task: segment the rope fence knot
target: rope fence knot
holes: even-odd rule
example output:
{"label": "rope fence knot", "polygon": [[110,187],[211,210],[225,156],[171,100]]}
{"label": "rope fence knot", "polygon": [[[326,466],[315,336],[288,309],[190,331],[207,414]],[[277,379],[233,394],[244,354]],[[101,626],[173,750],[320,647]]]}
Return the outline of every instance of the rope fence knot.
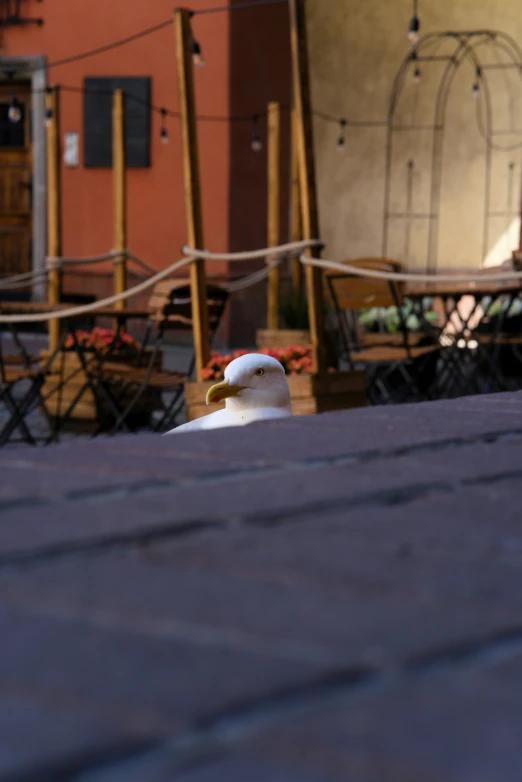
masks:
{"label": "rope fence knot", "polygon": [[110,252],[112,256],[112,262],[114,266],[118,265],[125,264],[129,257],[129,250],[126,248],[121,250],[113,249]]}
{"label": "rope fence knot", "polygon": [[62,268],[62,258],[55,256],[49,256],[45,258],[45,269],[48,271],[54,270]]}

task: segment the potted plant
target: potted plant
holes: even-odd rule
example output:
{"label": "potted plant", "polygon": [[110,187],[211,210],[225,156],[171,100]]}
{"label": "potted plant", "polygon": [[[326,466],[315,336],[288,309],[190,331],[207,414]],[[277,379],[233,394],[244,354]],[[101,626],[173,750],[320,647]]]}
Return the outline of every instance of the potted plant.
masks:
{"label": "potted plant", "polygon": [[305,347],[310,343],[309,329],[308,308],[306,297],[299,293],[291,293],[282,299],[279,310],[280,318],[284,327],[279,329],[258,329],[256,341],[258,349],[272,349],[280,347],[298,346]]}
{"label": "potted plant", "polygon": [[[332,368],[325,374],[320,376],[312,374],[312,353],[311,346],[291,345],[283,348],[261,349],[259,352],[272,356],[281,362],[287,375],[293,411],[295,415],[303,415],[366,405],[366,386],[364,373],[359,371],[343,372],[338,373]],[[204,381],[185,384],[185,397],[188,421],[212,412],[205,404],[206,393],[211,385],[223,379],[225,367],[234,359],[250,351],[238,350],[225,356],[213,351],[207,366],[203,371]]]}
{"label": "potted plant", "polygon": [[[67,334],[61,349],[54,358],[44,383],[43,392],[47,399],[46,404],[50,414],[59,417],[72,406],[67,418],[84,421],[100,421],[106,419],[108,411],[99,394],[94,392],[93,385],[99,376],[103,377],[103,361],[132,365],[136,363],[141,349],[140,343],[129,334],[96,327],[89,331],[79,329]],[[157,400],[152,392],[146,392],[136,406],[135,416],[146,416],[157,407]],[[115,395],[121,395],[117,381],[111,380]],[[49,355],[48,351],[41,351],[41,363],[47,362]],[[161,368],[161,352],[155,357],[155,367]],[[150,357],[150,348],[144,352]]]}

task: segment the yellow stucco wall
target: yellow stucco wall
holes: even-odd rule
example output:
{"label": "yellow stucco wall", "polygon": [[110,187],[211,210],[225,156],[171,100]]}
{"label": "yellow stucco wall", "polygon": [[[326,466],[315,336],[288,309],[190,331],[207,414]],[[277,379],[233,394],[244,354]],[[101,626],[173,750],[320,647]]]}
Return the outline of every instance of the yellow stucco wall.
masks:
{"label": "yellow stucco wall", "polygon": [[[409,0],[307,0],[312,100],[314,109],[354,121],[386,121],[394,77],[410,47],[406,37],[413,6]],[[472,95],[476,67],[468,61],[458,68],[448,100],[445,124],[437,253],[433,253],[437,268],[473,268],[503,261],[518,244],[518,218],[504,215],[490,218],[484,254],[484,208],[486,188],[486,144],[477,124],[477,103],[483,107],[484,87],[478,102]],[[327,242],[327,256],[338,260],[381,254],[383,245],[386,127],[347,128],[344,154],[337,152],[338,125],[315,118],[314,130],[322,238]],[[505,32],[522,42],[522,11],[518,0],[440,0],[436,3],[419,2],[422,34],[446,30],[490,29]],[[390,199],[390,211],[404,213],[407,208],[407,161],[414,160],[412,187],[414,212],[429,214],[432,182],[432,131],[406,131],[394,134]],[[408,72],[395,117],[396,124],[433,125],[435,100],[445,62],[421,63],[422,80],[417,84],[412,78],[413,68]],[[518,146],[515,150],[491,152],[490,213],[507,211],[509,184],[511,176],[511,211],[519,212],[522,135],[495,135],[495,143]],[[494,129],[522,129],[522,74],[516,68],[488,69],[481,71],[490,91]],[[425,269],[428,255],[428,219],[411,220],[408,244],[406,219],[391,219],[387,255],[400,259],[413,269]],[[488,43],[475,50],[482,66],[511,61],[498,45]],[[431,51],[441,56],[455,51],[454,42],[449,40],[433,46]]]}

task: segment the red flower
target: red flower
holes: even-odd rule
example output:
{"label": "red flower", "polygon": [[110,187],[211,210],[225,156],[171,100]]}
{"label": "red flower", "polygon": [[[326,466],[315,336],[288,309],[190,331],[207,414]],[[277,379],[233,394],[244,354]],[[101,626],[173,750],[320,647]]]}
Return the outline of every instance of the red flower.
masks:
{"label": "red flower", "polygon": [[[284,348],[259,349],[260,354],[271,356],[280,362],[284,368],[286,374],[298,374],[311,372],[313,364],[311,346],[304,347],[298,346],[289,346]],[[209,361],[205,370],[205,379],[212,379],[221,380],[224,375],[224,371],[231,360],[232,360],[250,352],[246,350],[237,350],[230,354],[222,355],[216,352],[212,352]],[[207,372],[212,372],[213,377],[207,374]]]}
{"label": "red flower", "polygon": [[73,335],[69,333],[64,342],[64,349],[73,349],[77,344],[85,349],[95,349],[105,353],[113,343],[116,348],[120,345],[127,345],[138,349],[139,343],[128,333],[119,334],[108,329],[103,329],[99,327],[95,327],[89,332],[82,330],[76,330]]}

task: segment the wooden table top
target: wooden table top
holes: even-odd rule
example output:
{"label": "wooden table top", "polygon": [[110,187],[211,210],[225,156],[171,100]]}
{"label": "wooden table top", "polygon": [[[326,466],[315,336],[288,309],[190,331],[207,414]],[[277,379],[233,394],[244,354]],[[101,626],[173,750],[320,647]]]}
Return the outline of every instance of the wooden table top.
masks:
{"label": "wooden table top", "polygon": [[113,307],[105,307],[86,314],[90,314],[94,317],[116,317],[122,320],[133,319],[147,319],[151,317],[153,313],[148,309],[134,309],[130,308],[123,310],[119,310]]}
{"label": "wooden table top", "polygon": [[[6,301],[0,303],[0,314],[41,314],[54,311],[69,309],[75,305],[65,303],[61,303],[51,306],[46,302],[22,302]],[[148,319],[152,314],[150,310],[146,309],[132,309],[120,310],[113,308],[105,307],[100,309],[84,312],[70,318],[73,319],[87,316],[98,317],[117,317],[123,320],[130,319]]]}
{"label": "wooden table top", "polygon": [[435,280],[429,283],[423,282],[411,282],[404,285],[403,292],[405,296],[416,297],[443,295],[471,295],[476,297],[489,296],[495,296],[514,293],[518,291],[522,292],[522,286],[520,281],[514,280],[501,281],[497,283],[479,282],[438,282]]}
{"label": "wooden table top", "polygon": [[0,303],[0,313],[7,314],[36,314],[45,313],[52,310],[62,310],[70,307],[73,305],[62,303],[51,306],[46,302],[26,302],[4,301]]}

